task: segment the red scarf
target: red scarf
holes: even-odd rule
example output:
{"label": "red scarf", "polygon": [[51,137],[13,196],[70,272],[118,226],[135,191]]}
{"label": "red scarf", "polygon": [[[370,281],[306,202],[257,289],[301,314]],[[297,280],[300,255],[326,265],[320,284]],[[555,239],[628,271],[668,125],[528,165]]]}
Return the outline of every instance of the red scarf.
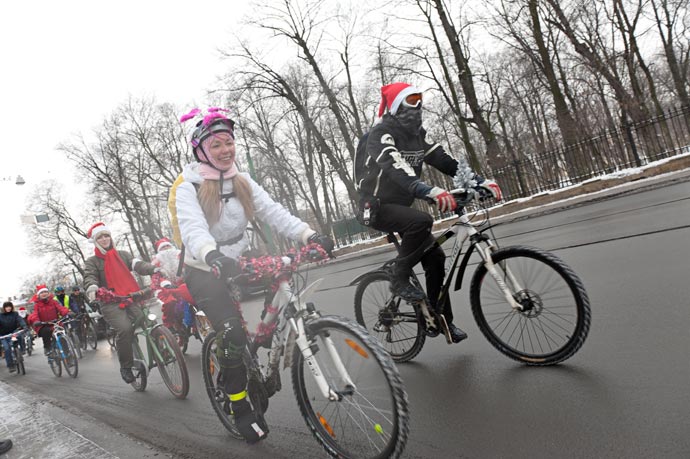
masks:
{"label": "red scarf", "polygon": [[95,255],[99,258],[104,259],[104,267],[106,280],[108,288],[113,289],[116,295],[121,296],[126,296],[139,290],[139,286],[127,266],[126,266],[116,250],[113,247],[104,254],[95,247]]}

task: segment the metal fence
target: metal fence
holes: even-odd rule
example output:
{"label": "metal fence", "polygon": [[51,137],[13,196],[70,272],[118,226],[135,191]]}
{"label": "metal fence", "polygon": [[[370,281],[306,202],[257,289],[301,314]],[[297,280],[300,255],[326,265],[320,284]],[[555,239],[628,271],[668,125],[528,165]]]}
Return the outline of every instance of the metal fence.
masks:
{"label": "metal fence", "polygon": [[512,161],[510,165],[494,170],[492,176],[498,181],[507,200],[534,195],[541,192],[555,190],[577,184],[587,180],[627,168],[644,166],[650,162],[677,155],[690,150],[690,107],[686,106],[668,111],[662,115],[637,123],[627,123],[572,145],[557,148],[543,153],[520,158]]}
{"label": "metal fence", "polygon": [[[491,176],[500,184],[505,200],[531,196],[542,192],[556,190],[581,183],[587,180],[632,167],[641,167],[651,162],[685,153],[690,153],[690,105],[668,111],[662,115],[637,123],[627,123],[572,145],[557,148],[543,153],[531,155],[517,159],[507,166],[493,170]],[[339,246],[354,244],[381,236],[382,233],[360,225],[353,217],[333,223],[333,233]]]}

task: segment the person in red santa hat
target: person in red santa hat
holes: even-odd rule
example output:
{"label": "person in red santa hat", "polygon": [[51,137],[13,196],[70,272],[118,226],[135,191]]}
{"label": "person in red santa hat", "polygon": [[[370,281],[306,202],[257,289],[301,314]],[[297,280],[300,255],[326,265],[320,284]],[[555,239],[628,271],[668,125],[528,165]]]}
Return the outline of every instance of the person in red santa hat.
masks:
{"label": "person in red santa hat", "polygon": [[[129,252],[115,249],[109,228],[103,222],[97,222],[86,232],[90,242],[95,243],[94,255],[86,260],[85,265],[84,283],[89,301],[99,300],[99,288],[104,288],[121,297],[131,295],[136,298],[140,293],[140,287],[130,271],[134,271],[142,275],[151,275],[161,270],[151,264],[134,257]],[[102,300],[101,311],[107,322],[116,330],[116,342],[121,375],[126,384],[134,381],[135,377],[132,371],[133,363],[133,356],[132,343],[134,335],[132,320],[141,314],[141,309],[133,306],[122,308],[120,301]],[[113,297],[104,294],[103,298]]]}
{"label": "person in red santa hat", "polygon": [[45,356],[49,354],[52,342],[52,337],[53,325],[33,325],[37,322],[46,322],[53,321],[65,316],[74,316],[71,312],[56,300],[45,285],[37,285],[36,290],[33,313],[29,315],[27,322],[33,327],[37,335],[42,338]]}
{"label": "person in red santa hat", "polygon": [[429,213],[410,207],[416,198],[437,204],[441,213],[456,210],[457,203],[454,197],[445,189],[429,185],[420,179],[424,162],[451,177],[456,187],[468,189],[473,188],[480,193],[492,196],[499,201],[501,197],[500,189],[494,181],[484,179],[472,171],[464,159],[457,160],[444,151],[441,145],[430,140],[422,124],[422,91],[410,84],[399,82],[383,86],[381,90],[381,101],[378,114],[381,120],[360,141],[355,162],[356,186],[360,194],[360,220],[365,224],[383,232],[398,232],[402,237],[399,254],[393,267],[391,290],[397,295],[409,301],[421,301],[426,295],[408,281],[414,265],[421,261],[425,271],[426,285],[430,305],[445,317],[452,340],[457,343],[468,336],[453,323],[453,315],[448,296],[444,298],[444,304],[437,304],[445,273],[445,252],[439,247],[424,255],[425,250],[435,243],[431,233],[433,218]]}
{"label": "person in red santa hat", "polygon": [[183,322],[185,311],[189,309],[189,304],[193,304],[193,300],[182,277],[177,276],[181,253],[168,238],[164,237],[153,243],[157,253],[152,260],[153,265],[162,270],[152,277],[152,288],[156,290],[156,295],[162,303],[163,324],[174,332],[183,333],[186,327]]}

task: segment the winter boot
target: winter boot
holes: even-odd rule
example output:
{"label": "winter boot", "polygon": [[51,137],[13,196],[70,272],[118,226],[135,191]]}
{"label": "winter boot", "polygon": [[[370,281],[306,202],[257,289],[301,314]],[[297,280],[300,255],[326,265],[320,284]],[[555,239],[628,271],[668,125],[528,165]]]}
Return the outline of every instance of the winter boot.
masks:
{"label": "winter boot", "polygon": [[268,433],[268,429],[266,425],[260,417],[256,415],[246,398],[231,402],[231,407],[234,418],[235,425],[244,438],[247,443],[255,443],[266,438]]}

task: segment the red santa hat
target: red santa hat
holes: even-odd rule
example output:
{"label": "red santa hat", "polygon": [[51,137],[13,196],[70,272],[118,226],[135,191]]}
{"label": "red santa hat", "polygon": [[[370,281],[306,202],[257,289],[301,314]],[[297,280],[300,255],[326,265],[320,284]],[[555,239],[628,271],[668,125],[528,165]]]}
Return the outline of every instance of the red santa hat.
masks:
{"label": "red santa hat", "polygon": [[97,222],[88,229],[87,235],[89,242],[95,242],[99,235],[104,234],[112,235],[109,229],[103,222]]}
{"label": "red santa hat", "polygon": [[378,114],[379,118],[384,114],[386,107],[390,114],[394,115],[397,111],[403,100],[408,96],[412,94],[422,94],[421,90],[409,84],[400,82],[398,83],[394,83],[387,85],[381,87],[381,101]]}
{"label": "red santa hat", "polygon": [[174,247],[170,240],[166,237],[163,237],[155,242],[154,245],[155,248],[157,253],[161,251],[162,248],[168,247],[172,248]]}
{"label": "red santa hat", "polygon": [[38,295],[44,292],[50,292],[46,285],[45,284],[41,284],[36,286],[36,295]]}

